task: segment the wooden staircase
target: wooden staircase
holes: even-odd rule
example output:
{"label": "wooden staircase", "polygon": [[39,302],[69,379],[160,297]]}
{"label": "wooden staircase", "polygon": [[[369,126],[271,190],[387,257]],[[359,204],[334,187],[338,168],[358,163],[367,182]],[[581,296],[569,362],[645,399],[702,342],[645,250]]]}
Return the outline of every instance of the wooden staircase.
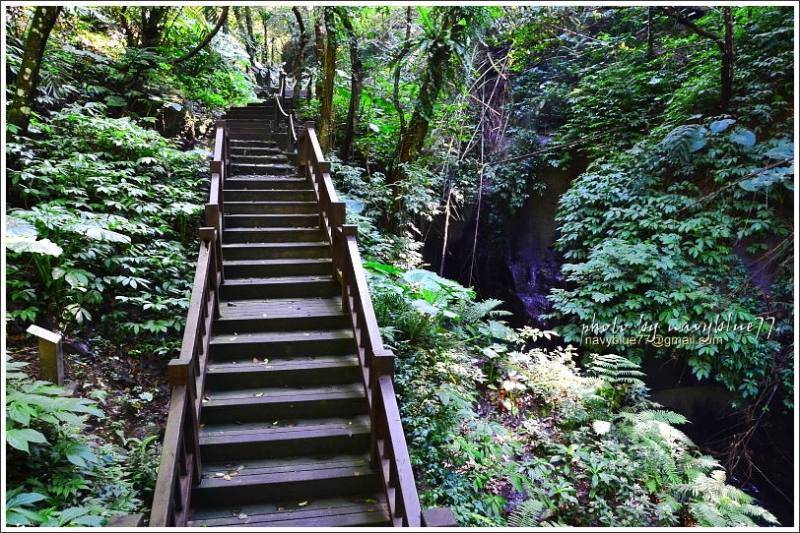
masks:
{"label": "wooden staircase", "polygon": [[211,168],[211,191],[205,207],[205,227],[200,228],[200,249],[180,355],[168,365],[171,400],[149,525],[153,527],[257,526],[292,527],[455,526],[450,508],[421,510],[393,386],[394,354],[383,347],[358,249],[355,226],[345,224],[345,204],[337,199],[330,176],[330,163],[323,158],[313,123],[297,126],[291,114],[283,110],[288,101],[275,94],[274,101],[231,110],[217,125]]}
{"label": "wooden staircase", "polygon": [[192,489],[187,527],[219,526],[332,527],[391,525],[378,471],[370,467],[370,420],[352,326],[342,307],[341,289],[333,273],[330,244],[320,226],[316,196],[311,180],[296,176],[296,169],[265,132],[268,123],[256,117],[271,113],[260,106],[231,111],[225,119],[230,132],[230,172],[223,190],[222,270],[224,280],[219,289],[219,317],[213,322],[202,403],[199,438],[201,482]]}

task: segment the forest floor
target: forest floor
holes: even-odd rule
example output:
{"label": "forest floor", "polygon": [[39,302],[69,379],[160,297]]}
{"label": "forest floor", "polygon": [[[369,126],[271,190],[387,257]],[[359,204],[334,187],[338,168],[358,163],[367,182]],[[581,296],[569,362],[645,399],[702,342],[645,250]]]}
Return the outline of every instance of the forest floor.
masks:
{"label": "forest floor", "polygon": [[[163,436],[169,406],[170,388],[166,376],[167,359],[154,354],[136,354],[134,345],[115,347],[108,343],[87,341],[68,337],[64,341],[64,387],[71,396],[89,398],[105,413],[105,419],[93,419],[88,422],[94,436],[110,442],[122,444],[118,431],[127,439],[134,438],[142,440],[152,435]],[[29,363],[23,370],[37,380],[40,376],[38,343],[26,335],[7,335],[6,349],[13,361]]]}

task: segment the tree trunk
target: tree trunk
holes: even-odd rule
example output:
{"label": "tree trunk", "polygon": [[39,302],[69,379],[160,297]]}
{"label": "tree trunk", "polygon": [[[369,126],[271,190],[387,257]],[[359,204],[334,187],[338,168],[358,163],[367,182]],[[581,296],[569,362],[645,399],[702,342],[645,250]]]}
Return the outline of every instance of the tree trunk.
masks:
{"label": "tree trunk", "polygon": [[447,63],[453,55],[453,48],[451,44],[461,40],[462,26],[457,25],[458,20],[451,11],[443,18],[441,31],[431,44],[429,49],[434,50],[428,58],[427,65],[421,76],[419,92],[415,104],[414,110],[406,132],[401,138],[398,153],[398,164],[392,173],[391,184],[402,178],[402,164],[414,161],[423,145],[428,131],[430,121],[434,115],[434,108],[440,92],[444,84],[444,73]]}
{"label": "tree trunk", "polygon": [[717,46],[721,53],[720,80],[720,106],[722,113],[726,113],[729,109],[733,93],[734,67],[735,56],[734,47],[734,22],[732,8],[725,5],[722,9],[723,14],[724,34],[720,36],[701,27],[696,24],[677,8],[673,7],[659,7],[661,12],[673,18],[681,24],[689,28],[697,34],[713,41]]}
{"label": "tree trunk", "polygon": [[243,38],[243,43],[251,63],[251,67],[257,76],[257,69],[255,65],[258,61],[252,24],[252,18],[249,6],[245,7],[243,12],[241,7],[233,6],[234,18],[239,31]]}
{"label": "tree trunk", "polygon": [[324,44],[323,85],[321,99],[319,137],[320,145],[324,153],[330,152],[333,144],[333,137],[332,126],[334,121],[333,98],[336,69],[336,35],[333,17],[333,8],[324,6],[324,29],[325,35]]}
{"label": "tree trunk", "polygon": [[154,48],[160,46],[162,39],[163,21],[170,7],[141,7],[140,18],[140,48]]}
{"label": "tree trunk", "polygon": [[349,47],[351,63],[351,91],[348,111],[346,131],[340,153],[340,156],[345,163],[349,163],[353,150],[353,144],[358,123],[358,111],[360,106],[360,102],[363,80],[363,66],[359,54],[358,41],[349,16],[344,8],[338,8],[340,17],[348,36]]}
{"label": "tree trunk", "polygon": [[729,110],[730,104],[733,94],[734,70],[735,53],[734,48],[734,22],[731,6],[723,6],[723,10],[724,24],[725,28],[724,43],[721,47],[722,54],[721,77],[721,104],[722,112],[725,113]]}
{"label": "tree trunk", "polygon": [[12,104],[7,114],[7,122],[10,127],[9,131],[15,135],[23,135],[27,133],[36,91],[42,59],[48,38],[62,8],[58,7],[40,7],[36,9],[27,34],[22,62],[17,78]]}
{"label": "tree trunk", "polygon": [[[314,54],[315,64],[316,65],[322,66],[324,62],[326,32],[323,21],[317,17],[314,28],[315,38]],[[315,88],[315,93],[316,99],[321,100],[323,91],[324,74],[317,77],[317,82]]]}
{"label": "tree trunk", "polygon": [[402,67],[402,60],[409,51],[411,42],[410,42],[412,19],[412,7],[408,6],[406,12],[406,32],[403,46],[396,60],[393,75],[393,85],[392,102],[398,114],[400,128],[399,133],[401,139],[405,136],[407,128],[405,116],[405,111],[400,102],[399,93],[400,78]]}
{"label": "tree trunk", "polygon": [[308,36],[306,32],[305,27],[300,10],[295,5],[292,9],[298,24],[299,34],[299,44],[297,62],[293,75],[296,81],[296,91],[299,87],[303,72],[305,60],[305,52],[308,42]]}

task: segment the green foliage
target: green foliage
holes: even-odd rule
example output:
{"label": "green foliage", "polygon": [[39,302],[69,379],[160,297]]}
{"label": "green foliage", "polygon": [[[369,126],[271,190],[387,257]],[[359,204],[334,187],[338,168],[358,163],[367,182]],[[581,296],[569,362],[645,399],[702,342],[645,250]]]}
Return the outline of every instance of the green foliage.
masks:
{"label": "green foliage", "polygon": [[[760,295],[742,261],[751,253],[741,251],[745,245],[755,252],[751,260],[765,260],[756,244],[791,231],[778,206],[785,201],[784,187],[769,186],[794,172],[779,159],[776,174],[769,174],[755,184],[762,169],[789,152],[783,139],[755,143],[753,133],[729,118],[714,118],[673,128],[657,143],[652,139],[619,156],[614,164],[596,165],[576,181],[561,203],[558,216],[562,226],[558,245],[568,261],[563,267],[568,286],[551,294],[555,315],[570,322],[561,329],[567,342],[581,342],[595,349],[618,350],[635,361],[645,353],[684,358],[698,379],[713,376],[744,396],[755,396],[772,378],[778,347],[773,329],[777,318],[769,313],[778,306]],[[758,187],[753,197],[742,190]],[[784,381],[785,390],[791,391],[792,382]]]}
{"label": "green foliage", "polygon": [[[7,241],[8,256],[7,275],[11,283],[11,301],[21,303],[10,310],[11,318],[30,321],[49,314],[64,328],[84,325],[101,319],[116,331],[138,333],[145,330],[155,335],[182,328],[191,280],[190,247],[194,247],[195,233],[188,228],[196,227],[206,179],[201,169],[202,154],[180,153],[156,133],[142,128],[125,119],[115,120],[102,117],[103,105],[69,106],[40,125],[43,135],[20,159],[22,169],[10,172],[10,180],[24,203],[36,204],[28,209],[9,209],[10,225],[7,232],[16,238],[36,239],[34,248]],[[61,255],[25,253],[39,249],[55,250],[48,242],[62,249]],[[131,319],[118,328],[119,311],[131,313]]]}
{"label": "green foliage", "polygon": [[104,418],[103,413],[89,399],[69,397],[62,387],[31,379],[22,370],[27,363],[13,362],[6,354],[6,443],[9,447],[6,461],[9,477],[6,496],[6,525],[50,527],[75,526],[102,526],[111,514],[128,513],[144,509],[144,496],[149,496],[154,486],[158,457],[149,446],[155,436],[140,441],[130,438],[123,444],[130,449],[129,453],[112,444],[102,444],[87,435],[89,417]]}
{"label": "green foliage", "polygon": [[[624,405],[608,393],[612,384],[625,386],[637,384],[637,369],[622,357],[608,356],[596,361],[595,367],[601,378],[582,376],[574,367],[571,351],[557,350],[552,353],[534,347],[525,358],[516,357],[517,371],[525,374],[526,390],[518,402],[521,421],[516,438],[523,446],[522,453],[509,463],[509,479],[515,489],[536,503],[523,503],[509,516],[509,524],[587,526],[591,527],[705,525],[718,518],[716,525],[732,526],[737,523],[752,523],[751,516],[776,524],[775,518],[761,507],[745,508],[753,500],[740,490],[723,483],[724,489],[705,482],[710,478],[718,478],[719,464],[711,457],[699,455],[690,440],[674,426],[687,422],[683,416],[658,409],[658,405],[648,400],[644,389]],[[709,500],[726,509],[713,518],[704,506]],[[723,503],[719,495],[723,491],[730,496]]]}

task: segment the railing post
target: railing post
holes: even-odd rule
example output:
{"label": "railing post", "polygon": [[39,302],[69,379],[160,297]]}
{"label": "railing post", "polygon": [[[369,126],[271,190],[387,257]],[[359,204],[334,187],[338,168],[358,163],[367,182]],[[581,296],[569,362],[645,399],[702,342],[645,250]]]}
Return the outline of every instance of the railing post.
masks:
{"label": "railing post", "polygon": [[222,258],[219,241],[219,231],[212,227],[200,228],[200,238],[206,245],[211,247],[211,253],[213,257],[212,264],[214,267],[212,278],[213,282],[214,296],[213,308],[214,318],[219,318],[219,296],[220,288],[223,278]]}
{"label": "railing post", "polygon": [[64,385],[64,371],[63,350],[62,335],[45,329],[35,325],[31,325],[26,331],[39,338],[40,379],[60,385]]}

